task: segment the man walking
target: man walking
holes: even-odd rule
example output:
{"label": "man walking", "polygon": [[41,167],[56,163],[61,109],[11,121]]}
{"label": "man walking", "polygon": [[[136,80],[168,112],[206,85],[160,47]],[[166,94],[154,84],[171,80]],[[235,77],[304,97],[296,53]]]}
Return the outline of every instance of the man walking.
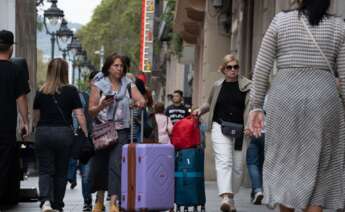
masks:
{"label": "man walking", "polygon": [[175,90],[173,93],[173,95],[172,100],[173,104],[167,107],[166,112],[165,112],[167,117],[168,116],[174,125],[177,121],[178,121],[184,118],[189,115],[189,112],[187,107],[182,103],[183,97],[183,92],[180,90]]}
{"label": "man walking", "polygon": [[21,134],[23,137],[27,136],[29,132],[28,125],[28,105],[26,95],[30,90],[25,74],[20,72],[16,65],[12,64],[9,60],[11,58],[13,51],[14,37],[11,31],[1,30],[0,33],[0,171],[0,206],[7,206],[16,204],[18,200],[19,177],[18,162],[19,164],[18,150],[16,142],[17,112],[17,107],[21,116]]}

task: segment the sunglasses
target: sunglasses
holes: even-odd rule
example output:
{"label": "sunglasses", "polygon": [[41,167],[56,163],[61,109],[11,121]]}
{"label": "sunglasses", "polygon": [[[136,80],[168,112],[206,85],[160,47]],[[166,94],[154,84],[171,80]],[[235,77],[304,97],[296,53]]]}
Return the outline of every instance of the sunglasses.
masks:
{"label": "sunglasses", "polygon": [[236,65],[231,66],[233,65],[227,65],[225,68],[225,69],[230,70],[238,70],[240,66],[238,64]]}

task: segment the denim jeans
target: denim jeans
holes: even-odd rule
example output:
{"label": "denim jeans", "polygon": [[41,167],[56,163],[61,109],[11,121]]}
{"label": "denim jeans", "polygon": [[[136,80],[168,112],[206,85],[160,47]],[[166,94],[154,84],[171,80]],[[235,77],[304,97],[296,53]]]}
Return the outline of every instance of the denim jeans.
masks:
{"label": "denim jeans", "polygon": [[82,193],[84,201],[84,203],[91,204],[92,200],[91,189],[90,169],[90,161],[86,164],[80,164],[79,167],[82,183]]}
{"label": "denim jeans", "polygon": [[61,209],[65,206],[63,201],[65,193],[67,181],[68,164],[70,156],[71,147],[73,140],[73,135],[72,130],[68,127],[38,127],[36,133],[36,144],[35,142],[37,161],[38,159],[39,183],[40,199],[42,202],[46,201],[50,201],[54,209]]}
{"label": "denim jeans", "polygon": [[76,159],[70,158],[69,160],[68,169],[67,180],[71,183],[76,183],[77,180],[76,177],[78,166],[78,161]]}
{"label": "denim jeans", "polygon": [[248,170],[252,184],[252,194],[253,194],[257,192],[262,192],[262,175],[263,171],[264,153],[264,135],[260,136],[262,137],[252,139],[250,144],[247,150],[247,155],[246,157]]}
{"label": "denim jeans", "polygon": [[90,171],[90,167],[89,162],[86,164],[81,164],[80,162],[78,166],[78,160],[70,158],[72,159],[69,160],[69,167],[68,171],[67,180],[72,183],[77,181],[77,170],[79,169],[81,177],[82,189],[82,193],[84,201],[84,203],[86,203],[91,204],[92,200],[91,192]]}

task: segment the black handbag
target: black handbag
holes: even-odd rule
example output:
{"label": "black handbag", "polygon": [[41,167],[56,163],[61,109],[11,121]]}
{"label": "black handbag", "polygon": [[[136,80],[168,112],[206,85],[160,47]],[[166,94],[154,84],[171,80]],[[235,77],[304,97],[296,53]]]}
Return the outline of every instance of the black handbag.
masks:
{"label": "black handbag", "polygon": [[242,124],[235,123],[233,122],[229,122],[221,120],[221,130],[223,134],[223,135],[235,138],[235,139],[240,138],[242,137],[243,139],[244,128]]}
{"label": "black handbag", "polygon": [[95,151],[94,145],[90,136],[89,138],[84,135],[83,131],[80,128],[75,132],[74,139],[71,150],[72,152],[72,158],[79,160],[79,162],[83,164],[87,164],[91,157],[94,155]]}
{"label": "black handbag", "polygon": [[225,121],[221,120],[221,128],[223,135],[231,137],[236,139],[235,140],[234,149],[238,151],[242,150],[243,143],[244,129],[243,125],[241,124],[230,122]]}

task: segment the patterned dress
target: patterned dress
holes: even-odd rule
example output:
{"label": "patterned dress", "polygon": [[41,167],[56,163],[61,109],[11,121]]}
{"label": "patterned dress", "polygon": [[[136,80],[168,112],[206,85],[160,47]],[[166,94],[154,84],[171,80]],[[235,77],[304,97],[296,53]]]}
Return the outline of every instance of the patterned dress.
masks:
{"label": "patterned dress", "polygon": [[[255,67],[252,94],[252,108],[262,108],[266,92],[269,96],[266,106],[266,124],[265,159],[263,172],[265,203],[272,207],[281,204],[291,208],[302,209],[310,205],[322,207],[328,209],[337,209],[344,208],[345,173],[344,169],[345,159],[345,115],[344,111],[345,77],[345,25],[343,21],[334,17],[325,18],[318,26],[311,26],[304,15],[299,16],[298,11],[290,11],[277,14],[265,34]],[[340,80],[340,96],[337,90],[335,77],[304,27],[300,18],[304,19],[316,40],[333,67],[338,72]],[[277,59],[277,73],[274,77],[269,89],[269,79],[274,63]]]}

